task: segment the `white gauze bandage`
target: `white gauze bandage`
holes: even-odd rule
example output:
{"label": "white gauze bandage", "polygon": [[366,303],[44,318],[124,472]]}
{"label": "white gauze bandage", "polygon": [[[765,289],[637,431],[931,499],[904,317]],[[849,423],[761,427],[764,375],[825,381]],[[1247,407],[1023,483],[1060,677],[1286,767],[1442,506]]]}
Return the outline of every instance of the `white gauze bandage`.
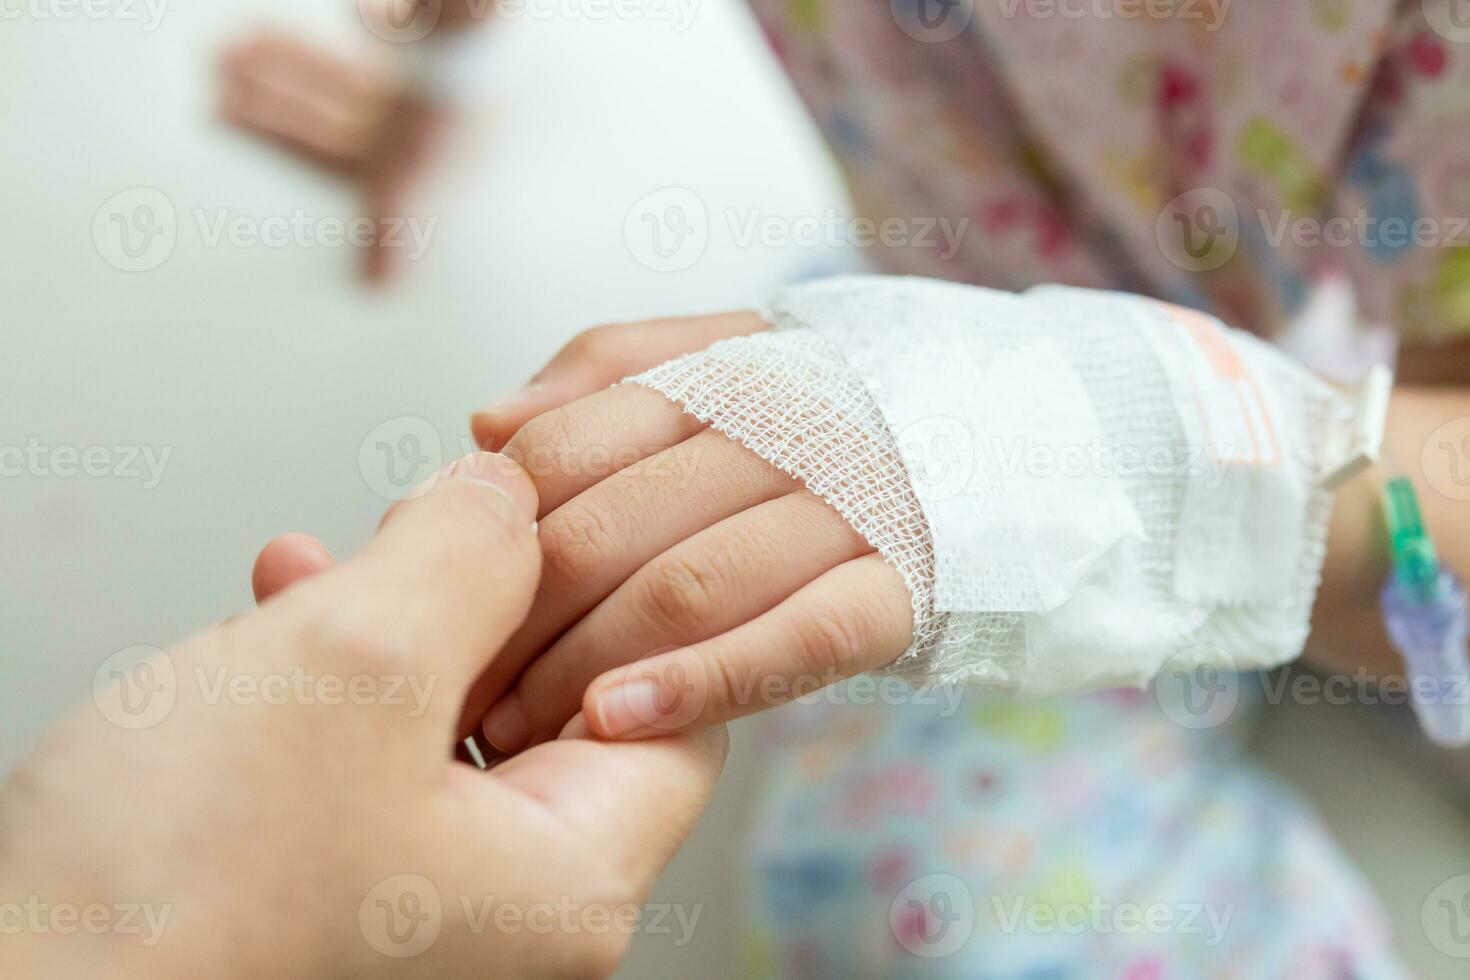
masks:
{"label": "white gauze bandage", "polygon": [[1333,389],[1258,340],[1192,311],[1122,294],[1056,287],[1015,294],[914,278],[851,276],[783,290],[767,307],[770,332],[717,344],[631,379],[662,394],[803,482],[832,505],[900,571],[913,596],[916,640],[891,671],[923,684],[971,679],[1014,693],[1041,696],[1149,682],[1165,664],[1248,669],[1275,665],[1300,655],[1319,578],[1332,499],[1321,483],[1333,438],[1352,411]]}

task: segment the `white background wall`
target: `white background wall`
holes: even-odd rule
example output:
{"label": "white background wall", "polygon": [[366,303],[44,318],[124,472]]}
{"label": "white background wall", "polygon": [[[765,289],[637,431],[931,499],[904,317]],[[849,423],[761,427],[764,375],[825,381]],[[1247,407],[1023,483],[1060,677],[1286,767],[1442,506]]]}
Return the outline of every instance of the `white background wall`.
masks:
{"label": "white background wall", "polygon": [[[224,38],[267,19],[328,39],[349,51],[370,47],[351,0],[174,0],[152,32],[136,21],[59,18],[56,0],[0,3],[0,202],[0,446],[133,447],[170,455],[156,488],[130,477],[0,476],[0,771],[22,758],[46,723],[89,696],[93,671],[115,650],[169,640],[249,604],[248,569],[258,546],[281,530],[312,530],[343,555],[368,536],[386,502],[358,460],[361,443],[377,427],[436,435],[444,458],[462,450],[467,411],[524,378],[577,329],[600,321],[742,306],[794,273],[838,259],[827,251],[738,246],[718,217],[730,208],[819,217],[842,202],[829,166],[743,15],[730,0],[703,0],[685,32],[666,22],[566,20],[514,24],[497,43],[483,79],[496,115],[471,129],[464,154],[421,208],[439,221],[428,253],[393,291],[365,291],[354,281],[355,256],[339,248],[209,246],[198,226],[222,215],[351,217],[351,193],[212,121],[211,53]],[[1268,757],[1299,773],[1341,836],[1390,894],[1398,931],[1425,975],[1453,976],[1455,964],[1426,945],[1418,919],[1423,895],[1452,868],[1470,872],[1470,826],[1391,763],[1369,731],[1306,712],[1268,744]],[[748,752],[739,747],[712,813],[660,888],[662,898],[706,905],[694,945],[678,951],[650,937],[637,943],[627,976],[735,976],[733,863],[742,815],[753,798]],[[644,194],[669,185],[694,189],[715,217],[706,256],[678,275],[655,274],[634,260],[624,219]],[[94,218],[114,195],[137,186],[160,191],[178,212],[177,247],[159,269],[129,275],[108,264],[93,235]]]}

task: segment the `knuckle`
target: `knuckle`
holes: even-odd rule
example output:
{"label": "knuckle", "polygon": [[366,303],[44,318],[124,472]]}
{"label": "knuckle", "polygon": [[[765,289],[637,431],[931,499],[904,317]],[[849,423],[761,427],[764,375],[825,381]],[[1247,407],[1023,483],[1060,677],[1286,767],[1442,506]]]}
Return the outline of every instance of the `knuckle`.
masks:
{"label": "knuckle", "polygon": [[650,567],[644,588],[644,607],[661,625],[685,632],[707,625],[728,591],[725,574],[716,561],[702,561],[680,555],[666,555]]}
{"label": "knuckle", "polygon": [[844,666],[857,661],[870,633],[864,615],[853,608],[843,609],[825,608],[805,617],[798,632],[796,654],[799,667],[812,678],[820,680],[835,680],[845,675]]}
{"label": "knuckle", "polygon": [[597,508],[578,504],[574,501],[541,524],[539,536],[544,565],[544,578],[559,584],[583,584],[596,577],[602,567],[617,551],[617,538],[607,516]]}
{"label": "knuckle", "polygon": [[631,326],[620,322],[596,326],[582,331],[567,346],[567,352],[579,361],[597,365],[615,365],[624,358]]}
{"label": "knuckle", "polygon": [[582,437],[582,428],[575,415],[567,406],[560,406],[535,417],[524,425],[505,446],[503,452],[526,471],[535,481],[558,475],[564,467],[561,456],[571,447],[579,444]]}
{"label": "knuckle", "polygon": [[725,714],[742,713],[751,706],[752,700],[764,700],[765,696],[759,684],[751,683],[751,668],[724,651],[713,654],[707,663],[707,670],[711,680],[711,707],[722,709]]}

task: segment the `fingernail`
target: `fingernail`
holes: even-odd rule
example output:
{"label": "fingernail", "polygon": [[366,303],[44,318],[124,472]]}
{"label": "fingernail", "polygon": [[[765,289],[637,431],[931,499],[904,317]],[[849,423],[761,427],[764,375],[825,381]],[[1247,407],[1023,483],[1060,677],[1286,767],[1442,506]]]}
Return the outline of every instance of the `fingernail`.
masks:
{"label": "fingernail", "polygon": [[483,408],[479,414],[494,415],[502,415],[512,411],[536,397],[545,388],[544,383],[538,382],[532,382],[498,398]]}
{"label": "fingernail", "polygon": [[471,415],[470,421],[471,429],[478,444],[487,450],[498,451],[513,433],[507,430],[507,422],[518,423],[517,417],[524,413],[525,404],[539,398],[545,386],[539,382],[532,382],[500,398]]}
{"label": "fingernail", "polygon": [[539,502],[534,485],[527,475],[515,462],[504,456],[492,453],[478,453],[458,459],[448,467],[447,476],[452,479],[474,482],[496,491],[509,498],[530,521],[534,522],[538,516]]}
{"label": "fingernail", "polygon": [[474,744],[476,752],[480,755],[484,769],[489,770],[506,760],[507,756],[497,751],[484,736],[482,732],[475,732],[467,739]]}
{"label": "fingernail", "polygon": [[525,747],[530,737],[529,724],[517,694],[512,692],[494,706],[487,715],[482,726],[484,736],[496,750],[507,755],[513,754]]}
{"label": "fingernail", "polygon": [[610,689],[595,696],[593,707],[601,731],[606,738],[623,738],[650,729],[650,719],[659,719],[659,686],[657,680],[646,679],[635,681]]}

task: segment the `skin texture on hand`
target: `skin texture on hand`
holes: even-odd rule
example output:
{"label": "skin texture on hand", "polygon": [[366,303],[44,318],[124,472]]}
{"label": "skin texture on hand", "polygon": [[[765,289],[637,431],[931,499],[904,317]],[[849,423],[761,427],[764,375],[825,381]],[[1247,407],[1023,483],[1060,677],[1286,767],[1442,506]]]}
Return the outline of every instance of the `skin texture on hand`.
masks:
{"label": "skin texture on hand", "polygon": [[[724,731],[632,744],[595,743],[575,718],[558,739],[488,772],[452,760],[450,751],[467,688],[521,622],[533,600],[541,558],[530,523],[537,510],[534,486],[514,464],[486,453],[456,463],[424,494],[395,506],[364,552],[339,566],[297,537],[275,551],[296,563],[258,570],[257,585],[271,596],[260,609],[190,637],[126,682],[164,683],[164,714],[139,727],[117,709],[132,687],[105,692],[58,727],[0,791],[0,896],[35,896],[34,925],[0,941],[0,975],[78,977],[480,977],[490,965],[505,976],[602,976],[614,970],[636,922],[637,906],[698,815],[725,758]],[[145,906],[163,926],[146,938],[118,929],[80,929],[76,914],[92,908],[110,914]],[[551,929],[528,927],[539,911],[550,915]]]}
{"label": "skin texture on hand", "polygon": [[[643,737],[689,725],[725,720],[779,704],[890,662],[907,649],[912,629],[911,601],[901,578],[837,512],[786,474],[647,389],[621,385],[535,418],[511,439],[504,452],[526,464],[543,496],[540,537],[545,563],[543,583],[526,625],[506,646],[506,658],[478,681],[466,709],[491,705],[483,733],[498,750],[511,753],[549,738],[581,705],[593,730],[604,737]],[[611,473],[577,462],[626,448],[635,460]],[[512,688],[510,670],[523,661],[527,666]]]}

